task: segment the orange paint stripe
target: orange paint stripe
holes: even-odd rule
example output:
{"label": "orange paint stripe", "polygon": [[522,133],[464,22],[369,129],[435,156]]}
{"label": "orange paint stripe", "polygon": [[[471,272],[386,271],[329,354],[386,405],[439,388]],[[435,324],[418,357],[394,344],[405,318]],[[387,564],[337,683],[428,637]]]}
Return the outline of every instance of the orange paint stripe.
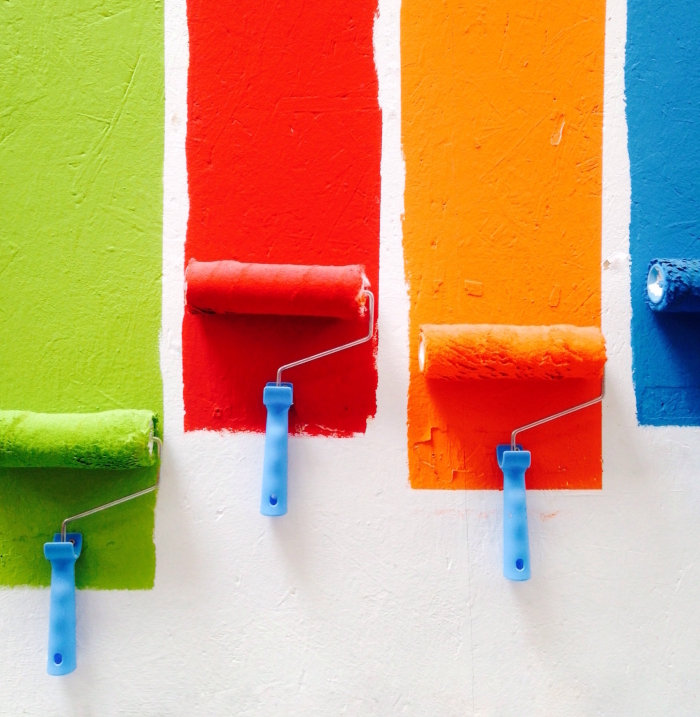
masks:
{"label": "orange paint stripe", "polygon": [[[599,380],[427,382],[420,373],[417,360],[420,324],[453,323],[600,326],[600,294],[603,76],[605,9],[604,0],[543,2],[529,0],[465,3],[454,1],[404,0],[402,11],[402,115],[406,178],[404,234],[405,269],[410,285],[410,369],[408,446],[411,484],[417,488],[501,488],[502,477],[495,460],[495,444],[507,442],[511,429],[598,395]],[[521,440],[534,455],[527,479],[529,488],[598,488],[602,482],[600,406],[595,407],[524,434]]]}

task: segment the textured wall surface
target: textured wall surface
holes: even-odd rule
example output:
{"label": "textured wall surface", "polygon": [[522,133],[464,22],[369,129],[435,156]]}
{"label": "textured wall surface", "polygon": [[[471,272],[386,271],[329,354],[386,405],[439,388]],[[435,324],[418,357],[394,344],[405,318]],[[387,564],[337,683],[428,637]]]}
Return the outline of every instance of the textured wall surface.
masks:
{"label": "textured wall surface", "polygon": [[[246,262],[341,265],[362,263],[376,295],[378,288],[381,126],[372,43],[376,0],[281,0],[242,0],[222,4],[193,0],[187,4],[190,47],[187,150],[190,205],[186,257],[204,261],[231,259]],[[261,397],[266,382],[273,381],[279,366],[357,339],[366,333],[366,322],[301,317],[193,315],[187,312],[183,324],[183,358],[186,429],[264,430],[266,413]],[[376,410],[376,341],[293,370],[284,379],[294,383],[294,403],[288,416],[293,433],[349,435],[363,431]]]}
{"label": "textured wall surface", "polygon": [[[605,0],[544,3],[538,1],[473,3],[405,0],[402,5],[402,131],[406,168],[404,255],[411,299],[408,451],[411,483],[415,488],[498,488],[504,480],[496,462],[496,444],[508,442],[511,430],[600,395],[600,380],[530,381],[428,381],[417,367],[420,324],[600,325],[602,138]],[[534,457],[527,475],[530,488],[600,488],[602,478],[600,405],[522,435],[522,441]]]}
{"label": "textured wall surface", "polygon": [[402,246],[403,188],[398,0],[381,0],[373,31],[382,118],[380,285],[377,409],[364,434],[351,439],[326,436],[293,436],[290,440],[290,513],[282,519],[266,520],[258,512],[263,443],[262,434],[184,430],[182,367],[183,280],[188,208],[186,153],[188,35],[184,0],[167,0],[163,288],[161,363],[163,373],[165,454],[155,522],[157,554],[155,588],[147,591],[78,591],[78,670],[64,679],[45,675],[48,589],[0,589],[0,714],[63,717],[171,716],[352,717],[465,717],[599,717],[694,717],[698,710],[700,643],[700,574],[695,565],[700,533],[697,458],[700,429],[637,425],[630,348],[629,175],[624,97],[625,2],[609,0],[606,11],[601,322],[609,346],[608,385],[603,411],[603,490],[541,490],[528,493],[533,579],[525,584],[508,583],[501,577],[502,494],[496,490],[413,490],[409,484],[406,426],[409,367],[409,307]]}
{"label": "textured wall surface", "polygon": [[700,68],[697,59],[700,48],[700,15],[694,2],[687,0],[629,0],[626,66],[626,88],[632,199],[630,232],[633,365],[638,421],[647,425],[700,425],[700,314],[652,314],[645,302],[647,270],[650,260],[657,258],[700,258],[700,141],[698,131],[698,113],[700,109]]}
{"label": "textured wall surface", "polygon": [[[0,4],[0,332],[0,408],[44,412],[88,412],[122,408],[149,409],[162,416],[162,391],[158,347],[161,316],[163,117],[163,5],[155,0],[81,0],[69,3],[35,1]],[[60,528],[62,519],[154,483],[155,470],[103,471],[0,469],[0,584],[48,585],[51,565],[43,556],[43,544]],[[153,495],[74,524],[73,528],[84,532],[84,549],[76,569],[77,585],[104,588],[151,588],[155,572]]]}

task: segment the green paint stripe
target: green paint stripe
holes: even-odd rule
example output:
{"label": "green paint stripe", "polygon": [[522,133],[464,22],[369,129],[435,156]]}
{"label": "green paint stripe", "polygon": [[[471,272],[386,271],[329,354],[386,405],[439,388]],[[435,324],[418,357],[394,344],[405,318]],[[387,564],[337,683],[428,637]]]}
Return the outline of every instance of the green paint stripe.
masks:
{"label": "green paint stripe", "polygon": [[[163,0],[70,0],[7,0],[0,4],[0,337],[0,409],[48,412],[87,412],[123,408],[149,409],[162,417],[162,392],[158,342],[161,320],[163,117]],[[0,585],[49,585],[51,568],[41,549],[66,516],[154,483],[155,468],[126,471],[0,469]],[[75,568],[78,586],[101,588],[152,588],[155,571],[153,494],[74,524],[73,529],[84,533],[85,548]]]}

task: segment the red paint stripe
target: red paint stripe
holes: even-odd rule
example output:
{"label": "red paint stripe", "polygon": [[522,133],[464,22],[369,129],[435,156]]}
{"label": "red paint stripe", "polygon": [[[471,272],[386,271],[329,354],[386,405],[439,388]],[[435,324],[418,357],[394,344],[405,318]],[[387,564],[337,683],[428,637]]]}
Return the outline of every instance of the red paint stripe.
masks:
{"label": "red paint stripe", "polygon": [[[362,264],[376,293],[378,280],[381,123],[371,37],[377,0],[348,0],[330,3],[325,0],[238,0],[224,4],[192,0],[187,4],[190,42],[187,155],[190,207],[185,259],[324,265]],[[265,415],[261,394],[265,383],[273,379],[279,365],[362,336],[365,322],[304,317],[212,316],[186,314],[183,323],[183,362],[186,429],[264,430]],[[367,417],[375,414],[377,377],[371,344],[296,369],[285,378],[295,383],[295,403],[290,415],[291,431],[347,435],[364,430]]]}

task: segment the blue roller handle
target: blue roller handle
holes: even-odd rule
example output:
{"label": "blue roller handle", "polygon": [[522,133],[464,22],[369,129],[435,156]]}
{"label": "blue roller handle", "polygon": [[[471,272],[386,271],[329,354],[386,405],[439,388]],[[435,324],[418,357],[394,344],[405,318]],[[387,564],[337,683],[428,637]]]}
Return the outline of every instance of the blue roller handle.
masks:
{"label": "blue roller handle", "polygon": [[498,463],[504,474],[503,495],[504,502],[503,533],[504,565],[503,570],[505,578],[516,581],[524,581],[530,579],[531,575],[529,542],[526,501],[525,471],[531,464],[531,452],[521,450],[511,451],[509,445],[498,445],[497,450]]}
{"label": "blue roller handle", "polygon": [[274,383],[268,383],[264,389],[263,402],[267,409],[266,433],[265,441],[261,504],[261,514],[268,516],[280,516],[287,513],[288,453],[288,413],[293,401],[292,383],[284,383],[278,386]]}
{"label": "blue roller handle", "polygon": [[44,544],[44,553],[52,567],[47,670],[48,674],[57,676],[69,674],[76,669],[76,618],[75,595],[75,563],[81,553],[82,543],[82,535],[77,533],[67,533],[65,542],[61,542],[60,534],[54,535],[54,541]]}

